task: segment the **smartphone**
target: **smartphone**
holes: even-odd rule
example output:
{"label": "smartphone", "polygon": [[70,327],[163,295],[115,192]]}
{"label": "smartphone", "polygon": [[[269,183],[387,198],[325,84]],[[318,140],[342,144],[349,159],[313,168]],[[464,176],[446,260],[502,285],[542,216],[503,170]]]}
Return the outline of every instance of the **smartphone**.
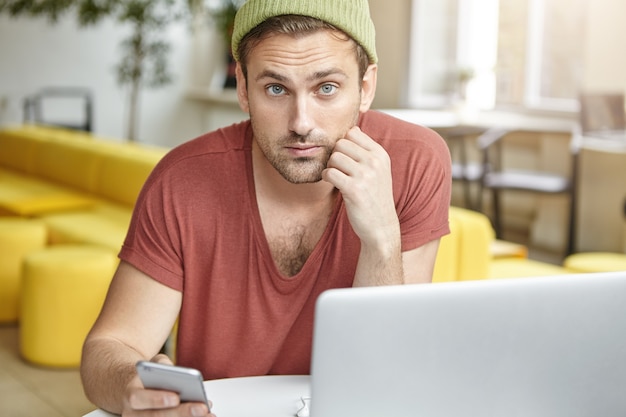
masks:
{"label": "smartphone", "polygon": [[139,361],[136,365],[137,372],[145,388],[171,391],[179,394],[181,402],[200,402],[205,404],[210,409],[203,383],[203,377],[200,371],[196,369],[185,367],[164,364],[147,361]]}

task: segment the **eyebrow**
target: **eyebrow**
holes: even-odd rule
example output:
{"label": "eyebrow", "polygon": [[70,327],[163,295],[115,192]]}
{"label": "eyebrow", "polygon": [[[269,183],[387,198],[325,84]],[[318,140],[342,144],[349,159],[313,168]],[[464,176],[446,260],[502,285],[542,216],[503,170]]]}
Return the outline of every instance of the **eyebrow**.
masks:
{"label": "eyebrow", "polygon": [[330,68],[330,69],[323,71],[319,71],[313,74],[314,75],[310,77],[310,80],[316,80],[325,78],[332,75],[340,75],[344,77],[344,78],[348,78],[348,75],[342,69],[338,68]]}
{"label": "eyebrow", "polygon": [[[331,75],[340,75],[348,79],[348,75],[344,71],[339,68],[328,68],[330,69],[315,72],[311,76],[307,78],[307,81],[313,81],[323,79]],[[258,81],[265,78],[270,78],[280,82],[286,82],[290,79],[274,71],[270,70],[264,70],[257,76],[255,80]]]}
{"label": "eyebrow", "polygon": [[276,72],[269,70],[264,70],[255,78],[255,82],[265,78],[271,78],[281,82],[284,82],[288,80],[288,78]]}

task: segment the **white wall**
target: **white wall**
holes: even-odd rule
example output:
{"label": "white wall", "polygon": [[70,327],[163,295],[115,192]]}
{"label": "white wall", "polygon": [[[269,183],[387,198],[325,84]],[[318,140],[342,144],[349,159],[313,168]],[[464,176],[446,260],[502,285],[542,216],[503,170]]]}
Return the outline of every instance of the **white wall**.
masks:
{"label": "white wall", "polygon": [[[22,119],[22,99],[42,87],[74,85],[90,87],[95,93],[95,133],[121,139],[125,134],[126,94],[116,83],[114,68],[121,54],[119,43],[130,29],[108,21],[92,28],[78,28],[70,15],[53,27],[40,19],[12,19],[0,15],[0,124],[19,123]],[[227,122],[215,110],[215,105],[207,105],[206,101],[188,99],[184,93],[189,87],[208,86],[212,81],[212,70],[221,55],[216,50],[216,41],[206,34],[195,40],[186,27],[180,25],[168,31],[172,47],[169,63],[177,80],[166,88],[144,91],[142,103],[140,141],[172,146],[196,136],[214,124],[206,122],[208,116]],[[589,27],[585,28],[587,33],[585,87],[592,89],[626,89],[626,54],[616,54],[626,39],[626,27],[620,23],[626,13],[626,3],[622,0],[599,0],[589,3]],[[370,0],[370,8],[377,27],[377,45],[381,60],[375,108],[391,108],[400,106],[404,102],[408,44],[410,28],[410,0],[396,0],[390,8],[388,0]]]}
{"label": "white wall", "polygon": [[378,81],[376,95],[373,105],[374,108],[393,108],[402,106],[407,100],[407,92],[406,83],[408,70],[411,9],[411,0],[369,0],[370,12],[376,28],[376,44],[379,61]]}
{"label": "white wall", "polygon": [[[45,19],[13,19],[0,15],[0,125],[22,122],[22,100],[42,87],[77,86],[90,88],[94,94],[94,129],[97,134],[120,139],[126,135],[127,92],[117,84],[115,68],[122,54],[119,42],[130,32],[129,28],[110,21],[104,21],[95,27],[79,28],[71,14],[52,26]],[[173,83],[163,88],[145,91],[142,95],[139,140],[143,142],[172,146],[201,134],[203,127],[203,105],[185,98],[185,90],[204,76],[192,64],[192,36],[185,24],[171,25],[168,35],[172,48],[169,61],[171,71],[175,78]]]}
{"label": "white wall", "polygon": [[624,91],[626,87],[626,37],[626,2],[622,0],[595,0],[588,3],[588,27],[584,28],[586,34],[584,88],[591,90],[608,91]]}
{"label": "white wall", "polygon": [[[95,116],[94,129],[97,134],[120,139],[126,134],[127,94],[117,83],[114,68],[121,56],[120,42],[129,32],[129,28],[106,20],[94,27],[80,28],[70,14],[54,25],[49,25],[45,19],[13,19],[0,14],[0,125],[22,123],[22,100],[42,87],[57,86],[78,86],[91,88],[95,97]],[[218,43],[209,32],[195,39],[183,24],[168,31],[172,47],[169,64],[176,78],[174,83],[164,88],[143,91],[139,132],[141,142],[173,146],[200,134],[207,129],[231,123],[234,119],[225,117],[211,104],[201,100],[188,99],[184,93],[191,87],[208,89],[216,84],[212,71],[221,62]],[[400,103],[400,97],[403,93],[402,82],[405,78],[408,37],[403,34],[408,31],[410,0],[399,0],[391,12],[387,0],[370,0],[373,18],[378,26],[378,47],[382,62],[379,74],[379,88],[374,107],[397,107]],[[242,117],[234,105],[226,105],[226,110]]]}

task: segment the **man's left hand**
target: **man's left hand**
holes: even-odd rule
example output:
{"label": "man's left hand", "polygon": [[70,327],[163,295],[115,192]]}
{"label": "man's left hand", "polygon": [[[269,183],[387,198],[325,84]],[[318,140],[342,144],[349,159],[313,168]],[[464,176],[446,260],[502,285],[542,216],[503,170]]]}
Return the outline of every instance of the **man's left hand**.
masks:
{"label": "man's left hand", "polygon": [[399,238],[400,228],[394,202],[390,159],[385,149],[355,126],[348,131],[345,138],[338,140],[326,168],[323,173],[323,179],[331,183],[342,193],[351,225],[363,244],[370,245],[377,245],[383,242],[395,241]]}

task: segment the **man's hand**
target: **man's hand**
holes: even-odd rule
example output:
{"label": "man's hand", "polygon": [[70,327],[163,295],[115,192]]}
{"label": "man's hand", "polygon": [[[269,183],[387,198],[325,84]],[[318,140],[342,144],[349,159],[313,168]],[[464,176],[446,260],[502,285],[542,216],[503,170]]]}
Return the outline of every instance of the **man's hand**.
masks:
{"label": "man's hand", "polygon": [[328,163],[327,168],[323,173],[323,179],[331,183],[341,192],[346,205],[348,217],[353,228],[363,244],[376,246],[382,243],[397,242],[400,236],[399,224],[393,197],[391,166],[389,155],[381,146],[355,126],[347,133],[346,138],[338,141]]}
{"label": "man's hand", "polygon": [[[143,416],[147,417],[153,415],[179,417],[206,417],[215,415],[210,414],[205,404],[188,402],[186,403],[181,403],[178,393],[160,390],[150,390],[144,388],[137,374],[127,386],[124,398],[124,406],[122,414],[123,417]],[[167,364],[172,364],[172,361],[165,355],[160,354],[151,359],[150,361]]]}
{"label": "man's hand", "polygon": [[342,194],[350,224],[361,241],[361,248],[353,285],[362,286],[399,284],[405,283],[402,262],[400,226],[394,203],[390,157],[382,147],[357,127],[352,127],[345,138],[338,141],[322,176],[324,180],[334,185]]}

